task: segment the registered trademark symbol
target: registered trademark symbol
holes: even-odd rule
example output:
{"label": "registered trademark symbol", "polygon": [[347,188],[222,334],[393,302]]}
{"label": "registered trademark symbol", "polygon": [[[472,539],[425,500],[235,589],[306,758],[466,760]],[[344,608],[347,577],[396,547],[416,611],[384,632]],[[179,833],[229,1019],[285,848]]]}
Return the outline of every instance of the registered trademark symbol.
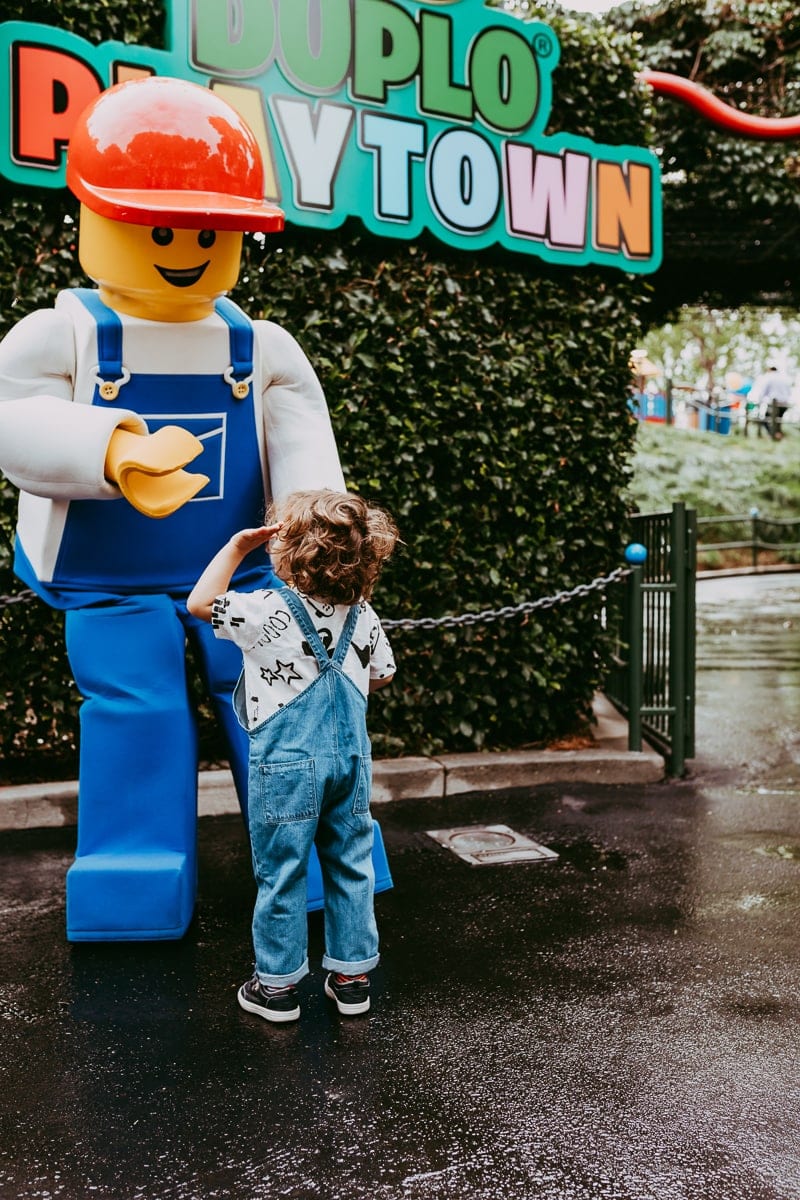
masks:
{"label": "registered trademark symbol", "polygon": [[543,32],[535,36],[533,43],[533,49],[537,56],[541,58],[546,58],[552,53],[553,47],[552,39]]}

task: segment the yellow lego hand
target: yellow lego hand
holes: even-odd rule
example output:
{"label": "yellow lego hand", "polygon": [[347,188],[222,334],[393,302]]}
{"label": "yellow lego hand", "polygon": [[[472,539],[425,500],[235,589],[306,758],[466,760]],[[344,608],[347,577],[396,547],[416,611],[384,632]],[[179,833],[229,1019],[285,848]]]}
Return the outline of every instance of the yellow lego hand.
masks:
{"label": "yellow lego hand", "polygon": [[202,452],[203,444],[187,430],[177,426],[165,426],[150,435],[138,435],[118,427],[113,433],[107,451],[104,470],[107,479],[116,484],[130,504],[145,515],[155,518],[163,518],[176,511],[196,495],[209,481],[206,475],[188,473],[182,468]]}

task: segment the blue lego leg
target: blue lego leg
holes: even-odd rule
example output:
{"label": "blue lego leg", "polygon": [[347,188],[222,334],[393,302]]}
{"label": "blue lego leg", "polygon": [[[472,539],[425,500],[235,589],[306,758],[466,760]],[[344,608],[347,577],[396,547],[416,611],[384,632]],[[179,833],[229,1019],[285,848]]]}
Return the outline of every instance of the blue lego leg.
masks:
{"label": "blue lego leg", "polygon": [[215,637],[211,625],[186,613],[184,618],[189,636],[198,653],[200,670],[213,708],[221,727],[228,750],[230,767],[243,817],[247,823],[247,801],[249,738],[236,717],[232,702],[232,695],[242,668],[242,653],[232,642]]}
{"label": "blue lego leg", "polygon": [[[373,843],[372,858],[375,875],[375,894],[394,887],[380,827],[373,819],[374,838]],[[321,869],[316,849],[312,846],[312,853],[309,861],[308,880],[308,910],[312,911],[324,909],[324,889]]]}
{"label": "blue lego leg", "polygon": [[196,822],[197,738],[186,687],[184,630],[169,596],[130,597],[113,604],[69,611],[66,615],[67,650],[76,683],[84,699],[80,716],[80,767],[77,856],[67,875],[67,936],[70,941],[119,941],[177,939],[184,935],[193,915],[196,890]]}

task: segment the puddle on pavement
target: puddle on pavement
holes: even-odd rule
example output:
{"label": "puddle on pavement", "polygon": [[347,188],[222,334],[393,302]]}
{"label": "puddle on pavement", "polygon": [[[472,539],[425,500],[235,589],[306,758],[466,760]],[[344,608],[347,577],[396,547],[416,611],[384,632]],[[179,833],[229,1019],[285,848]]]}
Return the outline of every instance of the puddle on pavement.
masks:
{"label": "puddle on pavement", "polygon": [[[721,840],[728,844],[759,856],[791,862],[800,862],[800,843],[782,839],[779,831],[759,831],[732,833],[723,836]],[[795,795],[794,791],[785,794]]]}
{"label": "puddle on pavement", "polygon": [[618,850],[605,848],[590,841],[585,840],[569,844],[551,843],[552,847],[558,854],[561,861],[570,864],[580,871],[589,872],[599,870],[607,870],[620,871],[627,868],[627,857]]}
{"label": "puddle on pavement", "polygon": [[739,898],[736,902],[736,908],[743,912],[750,912],[759,910],[770,906],[770,899],[761,894],[749,893]]}
{"label": "puddle on pavement", "polygon": [[778,997],[768,996],[744,996],[729,998],[716,1005],[717,1009],[734,1017],[757,1018],[755,1019],[792,1017],[796,1020],[796,1005],[790,1004]]}
{"label": "puddle on pavement", "polygon": [[770,845],[758,846],[754,848],[754,853],[764,856],[781,859],[789,861],[800,861],[800,845],[784,844]]}

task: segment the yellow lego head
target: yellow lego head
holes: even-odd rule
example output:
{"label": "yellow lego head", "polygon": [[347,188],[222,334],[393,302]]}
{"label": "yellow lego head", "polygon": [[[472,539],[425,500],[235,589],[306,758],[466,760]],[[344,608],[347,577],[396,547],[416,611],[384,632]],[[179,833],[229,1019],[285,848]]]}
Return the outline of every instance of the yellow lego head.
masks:
{"label": "yellow lego head", "polygon": [[238,279],[243,233],[234,230],[189,229],[134,224],[103,217],[82,204],[79,235],[79,259],[86,274],[98,284],[102,298],[110,307],[134,316],[163,321],[187,321],[199,319],[211,312],[215,300],[231,289]]}

